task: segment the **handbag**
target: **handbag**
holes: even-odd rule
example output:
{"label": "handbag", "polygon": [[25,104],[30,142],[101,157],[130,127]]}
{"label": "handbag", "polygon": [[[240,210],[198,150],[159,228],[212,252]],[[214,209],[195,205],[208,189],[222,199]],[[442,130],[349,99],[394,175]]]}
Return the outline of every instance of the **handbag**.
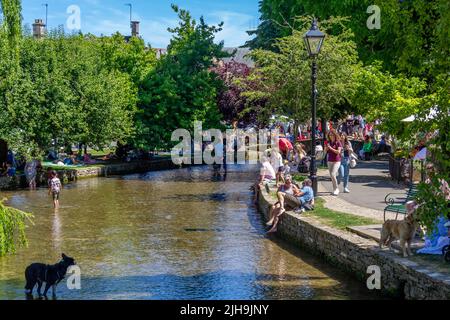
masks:
{"label": "handbag", "polygon": [[321,161],[326,157],[326,153],[324,151],[322,146],[321,145],[317,145],[315,149],[315,156],[316,160]]}
{"label": "handbag", "polygon": [[352,151],[350,163],[350,168],[352,168],[352,169],[356,167],[357,165],[357,157]]}

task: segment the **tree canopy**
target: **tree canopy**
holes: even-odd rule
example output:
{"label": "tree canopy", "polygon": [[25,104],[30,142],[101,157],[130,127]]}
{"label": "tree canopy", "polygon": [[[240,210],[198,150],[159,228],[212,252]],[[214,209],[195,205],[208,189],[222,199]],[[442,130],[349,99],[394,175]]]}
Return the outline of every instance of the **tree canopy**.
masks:
{"label": "tree canopy", "polygon": [[[259,83],[256,90],[250,89],[245,94],[250,98],[254,97],[259,98],[264,97],[268,99],[268,110],[260,115],[264,117],[270,117],[273,113],[287,115],[299,122],[306,122],[310,119],[311,97],[311,61],[308,56],[303,39],[303,35],[310,26],[311,22],[311,17],[303,17],[298,21],[300,30],[293,30],[292,35],[277,39],[274,44],[276,51],[257,49],[252,52],[252,56],[256,63],[257,67],[253,73],[253,80]],[[341,28],[341,33],[334,35],[328,33],[327,38],[318,59],[318,77],[317,81],[319,90],[318,101],[318,115],[327,119],[335,113],[335,106],[346,103],[352,96],[354,89],[352,75],[359,66],[357,54],[352,32],[344,26],[345,19],[335,18],[321,22],[321,28],[326,32],[332,29]]]}
{"label": "tree canopy", "polygon": [[[20,58],[17,72],[7,72],[8,68],[0,67],[0,77],[4,79],[0,87],[0,136],[6,140],[21,154],[39,154],[53,145],[61,147],[77,143],[83,143],[93,146],[102,147],[114,141],[125,141],[134,134],[134,119],[140,83],[156,59],[154,52],[146,50],[142,40],[136,38],[127,43],[121,35],[101,38],[83,34],[68,35],[61,31],[51,31],[44,39],[35,39],[27,33],[20,40]],[[6,41],[5,32],[0,32],[0,41]],[[7,62],[0,58],[0,66],[4,66]]]}
{"label": "tree canopy", "polygon": [[[383,62],[384,68],[392,73],[399,72],[423,77],[430,80],[449,69],[450,7],[448,0],[432,0],[428,1],[416,0],[331,0],[327,1],[305,0],[260,0],[261,25],[257,29],[249,32],[257,36],[246,44],[251,47],[276,50],[276,39],[291,35],[293,29],[298,29],[296,17],[306,15],[313,15],[322,20],[328,19],[332,16],[351,17],[346,24],[355,33],[355,40],[361,60],[367,64],[378,60]],[[370,5],[377,5],[380,9],[381,28],[370,30],[367,26],[367,21],[371,14],[366,11]]]}
{"label": "tree canopy", "polygon": [[204,18],[200,18],[199,22],[193,19],[189,12],[173,6],[174,11],[178,14],[180,22],[178,26],[168,30],[173,34],[167,53],[158,62],[155,67],[144,80],[139,103],[139,111],[137,124],[138,134],[135,144],[140,147],[150,149],[170,146],[171,135],[174,130],[183,128],[192,131],[194,121],[202,121],[204,128],[219,128],[221,117],[217,103],[217,95],[223,84],[216,74],[210,71],[215,59],[219,59],[227,55],[223,50],[223,43],[214,44],[214,35],[221,30],[222,24],[215,26],[210,26],[205,23]]}

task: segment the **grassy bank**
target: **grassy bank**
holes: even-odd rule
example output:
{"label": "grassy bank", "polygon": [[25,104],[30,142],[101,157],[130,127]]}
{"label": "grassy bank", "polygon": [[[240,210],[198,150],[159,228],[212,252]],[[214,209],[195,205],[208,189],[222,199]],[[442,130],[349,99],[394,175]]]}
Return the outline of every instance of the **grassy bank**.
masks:
{"label": "grassy bank", "polygon": [[315,210],[307,212],[303,215],[310,216],[316,218],[320,221],[329,226],[342,230],[346,230],[347,227],[367,225],[379,224],[379,221],[372,219],[341,212],[336,211],[329,209],[324,206],[325,201],[320,198],[316,199]]}
{"label": "grassy bank", "polygon": [[[340,230],[344,230],[348,227],[379,224],[380,222],[376,220],[355,215],[336,211],[329,209],[324,206],[325,201],[321,198],[317,198],[315,202],[315,207],[314,211],[309,211],[302,214],[305,216],[314,217],[325,225],[333,227]],[[276,201],[277,198],[275,190],[271,190],[270,194],[271,198]]]}

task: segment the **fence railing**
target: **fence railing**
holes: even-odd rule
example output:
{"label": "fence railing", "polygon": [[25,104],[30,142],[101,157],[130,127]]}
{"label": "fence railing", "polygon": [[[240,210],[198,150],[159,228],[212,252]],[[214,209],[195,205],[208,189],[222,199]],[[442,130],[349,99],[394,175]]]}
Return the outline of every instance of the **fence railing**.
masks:
{"label": "fence railing", "polygon": [[416,182],[424,182],[425,180],[424,162],[419,160],[408,159],[404,158],[400,159],[396,159],[389,155],[389,170],[391,178],[399,184],[402,182],[406,184],[410,184]]}

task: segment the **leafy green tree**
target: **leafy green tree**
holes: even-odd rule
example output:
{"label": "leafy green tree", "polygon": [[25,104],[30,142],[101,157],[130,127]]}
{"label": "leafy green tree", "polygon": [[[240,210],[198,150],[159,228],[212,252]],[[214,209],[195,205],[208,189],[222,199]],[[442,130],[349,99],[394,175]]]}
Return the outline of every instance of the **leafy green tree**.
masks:
{"label": "leafy green tree", "polygon": [[10,207],[5,206],[3,203],[5,200],[4,198],[0,203],[0,257],[10,253],[15,253],[17,248],[18,247],[27,246],[28,242],[25,234],[26,222],[32,222],[33,215],[24,212]]}
{"label": "leafy green tree", "polygon": [[0,2],[1,8],[2,13],[3,11],[4,22],[2,26],[3,31],[7,34],[8,44],[9,49],[6,57],[11,58],[12,66],[16,68],[19,60],[19,49],[22,30],[21,23],[21,0],[1,0]]}
{"label": "leafy green tree", "polygon": [[[274,45],[277,49],[276,52],[266,50],[256,49],[251,54],[257,66],[253,73],[253,80],[259,83],[256,90],[250,89],[245,93],[249,99],[260,99],[265,96],[268,100],[268,109],[259,115],[266,118],[272,114],[276,113],[290,116],[298,122],[305,122],[310,119],[311,111],[311,60],[308,56],[303,39],[304,33],[309,29],[311,22],[310,17],[303,17],[298,20],[299,30],[293,30],[292,35],[277,40]],[[319,89],[318,102],[318,117],[330,118],[333,114],[335,106],[346,102],[353,95],[354,85],[351,76],[359,66],[355,43],[352,39],[352,32],[344,26],[345,19],[334,18],[322,22],[321,29],[326,32],[332,29],[341,28],[341,33],[334,35],[328,34],[318,59],[318,77],[317,84]]]}
{"label": "leafy green tree", "polygon": [[356,85],[353,97],[350,99],[353,106],[358,112],[367,116],[369,121],[373,121],[377,119],[383,120],[378,129],[391,135],[396,139],[408,140],[411,134],[414,129],[406,124],[402,120],[421,111],[423,108],[422,98],[426,91],[427,87],[426,82],[416,77],[410,77],[408,78],[403,75],[394,76],[387,72],[383,72],[380,64],[373,64],[375,65],[358,68],[354,74],[352,80]]}
{"label": "leafy green tree", "polygon": [[[428,1],[418,0],[331,0],[327,1],[305,0],[260,0],[261,23],[257,30],[249,32],[257,36],[246,44],[253,48],[276,49],[275,40],[292,34],[292,30],[297,28],[296,16],[313,15],[322,20],[335,16],[351,17],[346,25],[354,32],[359,54],[363,62],[369,64],[377,60],[382,61],[384,67],[394,74],[398,72],[424,77],[431,82],[438,75],[449,69],[449,39],[450,3],[446,0],[432,0]],[[380,9],[381,29],[370,30],[367,26],[367,21],[371,14],[366,11],[370,5],[377,5]]]}
{"label": "leafy green tree", "polygon": [[215,73],[210,71],[214,60],[227,55],[223,51],[223,43],[214,44],[214,35],[221,30],[222,24],[215,26],[208,26],[202,17],[198,23],[193,19],[188,11],[180,9],[176,6],[172,6],[180,20],[178,27],[169,30],[173,35],[167,53],[158,62],[154,70],[149,73],[144,82],[140,95],[137,129],[138,135],[135,142],[137,146],[148,149],[165,148],[171,145],[170,141],[173,130],[183,128],[192,131],[194,121],[202,121],[204,128],[219,128],[221,118],[217,104],[217,95],[222,83]]}
{"label": "leafy green tree", "polygon": [[[53,144],[61,148],[80,142],[91,146],[102,147],[114,141],[125,141],[134,134],[134,118],[140,79],[150,66],[133,63],[146,55],[144,45],[133,40],[133,44],[118,43],[118,36],[111,40],[87,35],[67,35],[60,31],[53,31],[45,38],[37,40],[30,35],[25,35],[21,41],[20,67],[16,73],[6,75],[10,81],[2,82],[0,93],[0,135],[22,154],[40,154]],[[106,49],[106,44],[115,42],[115,47]],[[126,66],[127,57],[131,62]]]}
{"label": "leafy green tree", "polygon": [[450,190],[449,186],[450,182],[450,134],[448,129],[450,126],[450,111],[448,90],[450,83],[448,76],[440,76],[437,80],[432,94],[428,95],[423,98],[423,107],[417,114],[418,121],[413,123],[413,131],[430,136],[426,142],[429,156],[426,162],[433,165],[432,174],[429,174],[429,181],[420,184],[417,196],[417,200],[420,205],[419,212],[421,221],[427,228],[429,232],[433,231],[436,226],[437,219],[440,215],[450,218]]}

